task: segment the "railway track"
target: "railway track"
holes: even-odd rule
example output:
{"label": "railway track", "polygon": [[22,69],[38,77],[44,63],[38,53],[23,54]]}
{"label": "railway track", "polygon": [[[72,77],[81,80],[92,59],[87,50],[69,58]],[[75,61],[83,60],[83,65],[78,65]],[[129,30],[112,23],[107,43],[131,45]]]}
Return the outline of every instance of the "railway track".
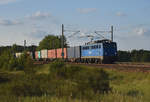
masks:
{"label": "railway track", "polygon": [[[129,72],[127,71],[132,72],[150,72],[150,65],[138,64],[92,64],[78,63],[72,63],[66,62],[66,64],[75,65],[80,65],[89,66],[97,68],[103,68],[110,69],[114,69],[126,71]],[[44,64],[48,64],[52,62],[38,61],[38,62],[34,62],[34,64],[39,65]]]}
{"label": "railway track", "polygon": [[125,71],[130,72],[150,72],[150,65],[138,65],[140,64],[134,65],[136,64],[133,65],[129,64],[131,65],[125,64],[89,64],[77,63],[73,63],[71,64],[77,65],[81,65],[94,67],[99,68],[114,69]]}

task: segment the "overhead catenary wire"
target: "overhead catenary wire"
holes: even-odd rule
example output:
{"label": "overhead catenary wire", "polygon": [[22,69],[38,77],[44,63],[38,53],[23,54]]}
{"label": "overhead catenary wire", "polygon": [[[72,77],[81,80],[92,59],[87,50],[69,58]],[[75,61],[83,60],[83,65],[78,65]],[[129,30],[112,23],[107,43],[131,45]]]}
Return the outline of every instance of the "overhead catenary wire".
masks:
{"label": "overhead catenary wire", "polygon": [[[69,39],[73,38],[73,40],[79,40],[80,38],[83,39],[81,38],[86,38],[86,37],[90,38],[91,42],[92,41],[95,39],[101,39],[99,38],[104,39],[106,39],[106,38],[107,37],[102,34],[107,34],[111,33],[111,39],[112,40],[108,39],[107,40],[113,41],[113,30],[114,32],[113,26],[111,26],[111,30],[106,29],[108,30],[95,30],[94,32],[89,29],[83,29],[83,32],[80,28],[80,30],[76,28],[78,30],[73,29],[75,28],[72,29],[73,25],[69,26],[70,27],[66,26],[64,28],[64,24],[62,30],[64,35],[65,32],[65,37],[67,37]],[[76,37],[77,39],[75,39]],[[72,40],[71,41],[72,43]]]}
{"label": "overhead catenary wire", "polygon": [[104,39],[106,39],[103,35],[102,37],[102,32],[103,34],[106,33],[111,33],[111,40],[113,43],[113,34],[114,30],[113,26],[111,26],[111,30],[109,31],[95,31],[96,34],[100,36]]}

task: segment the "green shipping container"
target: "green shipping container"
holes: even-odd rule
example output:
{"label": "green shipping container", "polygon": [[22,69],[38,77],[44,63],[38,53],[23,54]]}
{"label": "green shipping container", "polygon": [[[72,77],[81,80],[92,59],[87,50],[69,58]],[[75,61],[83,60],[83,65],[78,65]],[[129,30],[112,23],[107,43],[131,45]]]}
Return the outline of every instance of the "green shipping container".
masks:
{"label": "green shipping container", "polygon": [[41,51],[38,51],[38,57],[40,60],[41,56]]}

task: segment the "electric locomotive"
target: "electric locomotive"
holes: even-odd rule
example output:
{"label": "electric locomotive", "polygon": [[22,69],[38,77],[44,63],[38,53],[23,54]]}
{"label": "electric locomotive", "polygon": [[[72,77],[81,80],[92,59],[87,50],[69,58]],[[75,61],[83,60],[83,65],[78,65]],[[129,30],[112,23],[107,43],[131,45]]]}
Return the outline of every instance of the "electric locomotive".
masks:
{"label": "electric locomotive", "polygon": [[105,40],[100,40],[92,42],[90,42],[83,46],[81,46],[81,62],[90,63],[113,63],[117,58],[117,46],[116,42],[113,42],[107,39],[103,39]]}

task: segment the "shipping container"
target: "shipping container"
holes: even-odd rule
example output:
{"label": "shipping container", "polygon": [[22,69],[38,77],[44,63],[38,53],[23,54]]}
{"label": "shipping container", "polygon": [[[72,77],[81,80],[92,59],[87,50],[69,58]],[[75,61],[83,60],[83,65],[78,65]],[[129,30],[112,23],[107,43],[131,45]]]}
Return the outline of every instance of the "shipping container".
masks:
{"label": "shipping container", "polygon": [[48,50],[44,49],[46,50],[41,50],[41,58],[43,59],[47,59],[48,57]]}
{"label": "shipping container", "polygon": [[55,49],[51,49],[53,50],[48,50],[48,59],[53,59],[57,58],[57,50]]}
{"label": "shipping container", "polygon": [[16,58],[20,57],[23,53],[16,53]]}
{"label": "shipping container", "polygon": [[[57,50],[57,58],[62,58],[62,49],[60,48],[58,49]],[[67,48],[64,48],[64,58],[67,58]]]}
{"label": "shipping container", "polygon": [[82,47],[78,46],[77,47],[73,47],[67,48],[67,55],[68,59],[70,59],[74,58],[74,59],[82,57],[81,56],[81,49],[80,48]]}
{"label": "shipping container", "polygon": [[38,51],[38,59],[41,59],[41,51]]}
{"label": "shipping container", "polygon": [[35,59],[38,59],[38,51],[35,51]]}
{"label": "shipping container", "polygon": [[77,46],[76,48],[75,46],[75,58],[81,58],[81,46]]}
{"label": "shipping container", "polygon": [[75,54],[74,47],[69,47],[71,48],[67,48],[67,53],[68,59],[76,57],[75,56]]}

